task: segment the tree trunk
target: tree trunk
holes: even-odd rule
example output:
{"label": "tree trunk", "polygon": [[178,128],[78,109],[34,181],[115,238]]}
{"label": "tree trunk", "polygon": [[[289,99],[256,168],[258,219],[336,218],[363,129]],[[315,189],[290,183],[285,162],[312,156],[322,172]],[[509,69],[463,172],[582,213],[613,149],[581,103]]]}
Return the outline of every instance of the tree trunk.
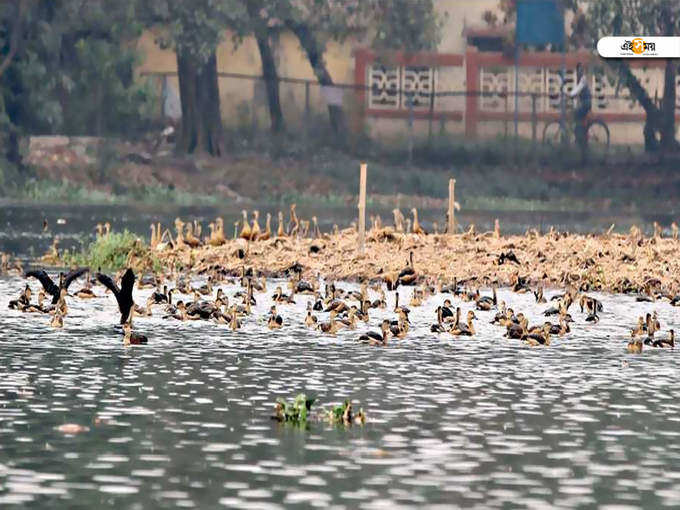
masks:
{"label": "tree trunk", "polygon": [[[331,86],[334,84],[325,62],[323,54],[324,50],[308,26],[304,24],[291,23],[290,28],[295,34],[307,55],[309,62],[318,81],[321,86]],[[328,104],[329,119],[332,127],[335,133],[344,137],[345,131],[345,123],[344,112],[341,105],[336,105]]]}
{"label": "tree trunk", "polygon": [[659,144],[655,134],[661,130],[662,118],[662,111],[655,104],[636,76],[632,72],[628,64],[621,59],[609,59],[607,61],[611,67],[615,69],[633,97],[639,102],[645,111],[646,115],[645,123],[643,131],[645,143],[645,152],[654,152],[658,150]]}
{"label": "tree trunk", "polygon": [[273,53],[269,41],[269,31],[264,20],[261,19],[260,14],[261,2],[257,2],[249,0],[246,4],[248,14],[254,26],[254,34],[258,47],[261,59],[262,69],[266,90],[271,121],[271,129],[275,134],[284,130],[284,121],[281,106],[279,92],[279,80]]}
{"label": "tree trunk", "polygon": [[198,153],[205,152],[214,156],[221,156],[223,152],[222,143],[222,127],[216,56],[214,51],[204,64],[190,54],[177,52],[177,62],[182,115],[180,132],[176,146],[179,153]]}
{"label": "tree trunk", "polygon": [[661,147],[664,152],[672,151],[676,149],[677,143],[675,137],[675,116],[676,94],[675,80],[677,69],[673,59],[668,59],[666,63],[664,81],[664,94],[661,107],[661,124],[660,128],[661,136]]}

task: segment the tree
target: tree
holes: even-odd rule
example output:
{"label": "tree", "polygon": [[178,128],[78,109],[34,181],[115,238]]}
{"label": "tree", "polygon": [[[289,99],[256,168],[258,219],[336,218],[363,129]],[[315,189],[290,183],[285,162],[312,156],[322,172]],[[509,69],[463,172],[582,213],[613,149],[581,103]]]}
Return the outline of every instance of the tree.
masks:
{"label": "tree", "polygon": [[176,146],[178,151],[184,153],[205,152],[215,156],[223,154],[222,128],[216,52],[225,28],[233,28],[236,43],[243,34],[243,23],[247,18],[243,3],[236,0],[194,0],[190,1],[164,0],[141,1],[141,10],[147,24],[155,24],[164,30],[161,40],[162,45],[173,47],[176,53],[182,115],[181,131]]}
{"label": "tree", "polygon": [[[269,3],[269,19],[290,30],[297,38],[320,85],[333,86],[334,82],[324,57],[329,40],[343,42],[351,37],[359,40],[369,38],[371,46],[379,50],[400,50],[411,52],[434,48],[440,39],[441,22],[436,15],[432,0],[275,0]],[[345,126],[344,112],[341,105],[328,103],[330,124],[337,135],[344,136]]]}
{"label": "tree", "polygon": [[[565,9],[571,10],[574,14],[568,42],[572,48],[595,48],[600,37],[642,34],[653,36],[680,36],[680,13],[672,0],[647,0],[643,2],[636,0],[564,0]],[[646,151],[651,152],[661,149],[665,151],[675,150],[679,147],[675,137],[675,111],[676,95],[675,80],[678,70],[674,60],[667,58],[664,73],[664,87],[663,96],[660,102],[655,101],[634,73],[626,59],[604,59],[605,63],[645,111],[646,116],[643,132]],[[499,0],[499,7],[504,15],[503,23],[513,23],[516,17],[516,0]],[[490,24],[495,21],[491,13],[485,13],[484,17]]]}
{"label": "tree", "polygon": [[279,80],[273,53],[270,43],[271,27],[274,24],[269,21],[270,14],[266,7],[272,7],[265,0],[244,0],[246,5],[252,32],[256,40],[261,59],[262,69],[266,90],[271,121],[271,130],[276,133],[283,131],[284,127],[284,121],[280,102],[279,87]]}
{"label": "tree", "polygon": [[[662,36],[680,36],[680,14],[675,3],[668,0],[648,0],[641,2],[634,0],[592,0],[585,11],[585,22],[580,30],[594,46],[598,39],[606,35],[623,35],[640,34]],[[664,151],[676,150],[678,146],[675,136],[675,113],[676,95],[675,78],[677,74],[677,65],[673,59],[666,59],[664,73],[664,88],[662,100],[657,103],[649,94],[632,71],[628,61],[624,59],[606,59],[606,63],[613,70],[646,112],[644,131],[645,147],[647,151],[655,151],[660,148]]]}

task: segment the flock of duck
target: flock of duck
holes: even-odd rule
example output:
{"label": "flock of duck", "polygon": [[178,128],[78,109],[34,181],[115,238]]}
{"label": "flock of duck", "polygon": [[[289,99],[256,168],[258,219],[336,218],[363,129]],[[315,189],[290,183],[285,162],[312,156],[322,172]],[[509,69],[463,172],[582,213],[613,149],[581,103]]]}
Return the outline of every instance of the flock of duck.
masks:
{"label": "flock of duck", "polygon": [[[596,324],[603,309],[601,301],[571,286],[547,300],[542,287],[531,289],[526,279],[518,278],[511,290],[517,294],[533,293],[536,303],[546,305],[544,314],[548,320],[540,324],[530,325],[526,313],[514,310],[498,299],[495,285],[489,295],[482,295],[478,288],[470,287],[471,281],[456,281],[446,284],[425,278],[416,272],[412,251],[405,265],[395,278],[374,278],[363,281],[359,290],[346,290],[332,282],[325,282],[321,293],[322,280],[319,275],[309,281],[302,278],[304,268],[296,263],[286,269],[288,294],[278,285],[272,294],[267,293],[267,281],[260,271],[242,266],[237,274],[231,274],[219,265],[208,273],[204,285],[192,286],[191,273],[181,272],[165,277],[159,274],[146,275],[138,279],[130,267],[112,277],[97,271],[92,278],[89,268],[78,268],[66,274],[61,272],[56,283],[44,269],[27,271],[23,276],[37,279],[42,285],[36,303],[32,299],[33,293],[28,282],[17,299],[10,301],[9,308],[29,314],[49,314],[51,327],[62,328],[69,311],[67,299],[87,300],[99,297],[94,288],[101,284],[116,298],[125,345],[148,343],[147,337],[133,330],[133,317],[148,317],[160,312],[163,319],[177,321],[208,321],[237,331],[252,314],[258,299],[271,300],[266,321],[268,329],[279,329],[291,324],[294,319],[284,317],[280,311],[300,299],[307,301],[306,314],[301,321],[309,328],[331,336],[344,329],[357,330],[360,322],[369,325],[372,309],[388,309],[388,293],[393,293],[394,317],[381,320],[379,331],[368,331],[358,336],[358,340],[376,346],[386,346],[393,338],[402,339],[409,334],[411,326],[409,315],[413,308],[422,307],[431,296],[448,295],[436,308],[430,330],[432,334],[456,337],[476,335],[475,322],[483,317],[503,331],[506,338],[520,341],[532,346],[550,346],[552,337],[569,335],[574,320],[569,310],[577,304],[586,324]],[[627,350],[632,353],[641,353],[644,347],[674,348],[674,330],[662,337],[658,315],[654,312],[638,319],[638,323],[632,328]],[[136,305],[133,298],[134,287],[153,289],[143,306]],[[400,290],[403,286],[413,288],[408,305],[400,302]],[[84,285],[78,290],[69,294],[69,289],[75,281],[84,277]],[[234,285],[239,289],[229,297],[221,284]],[[637,301],[652,301],[654,296],[640,294]],[[465,302],[471,305],[464,318],[461,305]],[[320,313],[327,313],[328,320],[321,320]],[[167,284],[174,279],[174,288]],[[453,300],[461,301],[454,307]]]}

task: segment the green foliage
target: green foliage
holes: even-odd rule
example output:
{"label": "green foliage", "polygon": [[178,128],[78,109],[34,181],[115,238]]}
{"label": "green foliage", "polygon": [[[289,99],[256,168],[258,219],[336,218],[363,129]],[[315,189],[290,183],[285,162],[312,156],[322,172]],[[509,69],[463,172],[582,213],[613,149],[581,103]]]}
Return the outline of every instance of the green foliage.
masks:
{"label": "green foliage", "polygon": [[147,249],[136,235],[126,230],[121,233],[111,233],[107,235],[102,235],[92,242],[79,253],[73,253],[67,252],[63,255],[63,259],[66,265],[88,266],[95,268],[102,268],[114,270],[120,269],[125,267],[130,253],[140,256],[146,254]]}
{"label": "green foliage", "polygon": [[[16,27],[20,28],[22,37],[10,65],[0,77],[2,102],[7,119],[23,133],[40,134],[52,133],[75,134],[134,134],[134,128],[148,125],[153,98],[152,90],[145,84],[137,85],[132,77],[137,58],[132,42],[141,32],[141,26],[135,17],[134,0],[115,2],[104,0],[34,0],[17,0],[0,4],[0,55],[8,56],[11,49],[7,37]],[[25,7],[19,18],[15,5],[18,1]]]}
{"label": "green foliage", "polygon": [[327,413],[327,417],[329,422],[335,425],[349,425],[356,423],[364,424],[366,419],[363,409],[361,409],[356,413],[353,412],[351,403],[349,400],[345,400],[343,404],[332,407]]}
{"label": "green foliage", "polygon": [[303,425],[307,423],[312,406],[316,399],[314,398],[308,398],[305,394],[301,393],[295,397],[294,402],[288,402],[282,398],[277,398],[276,409],[276,413],[273,417],[276,421],[291,423],[298,425]]}

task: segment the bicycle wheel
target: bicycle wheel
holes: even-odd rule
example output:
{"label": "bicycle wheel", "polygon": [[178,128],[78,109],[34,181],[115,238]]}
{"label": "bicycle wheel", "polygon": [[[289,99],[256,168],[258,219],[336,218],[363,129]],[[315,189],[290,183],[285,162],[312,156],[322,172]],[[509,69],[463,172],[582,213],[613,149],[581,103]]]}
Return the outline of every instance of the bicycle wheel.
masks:
{"label": "bicycle wheel", "polygon": [[593,120],[588,123],[587,132],[588,148],[593,154],[606,157],[608,153],[610,144],[610,133],[607,124],[601,120]]}
{"label": "bicycle wheel", "polygon": [[563,125],[558,121],[551,121],[546,124],[543,131],[543,144],[552,148],[558,148],[563,142],[567,140],[567,132]]}

